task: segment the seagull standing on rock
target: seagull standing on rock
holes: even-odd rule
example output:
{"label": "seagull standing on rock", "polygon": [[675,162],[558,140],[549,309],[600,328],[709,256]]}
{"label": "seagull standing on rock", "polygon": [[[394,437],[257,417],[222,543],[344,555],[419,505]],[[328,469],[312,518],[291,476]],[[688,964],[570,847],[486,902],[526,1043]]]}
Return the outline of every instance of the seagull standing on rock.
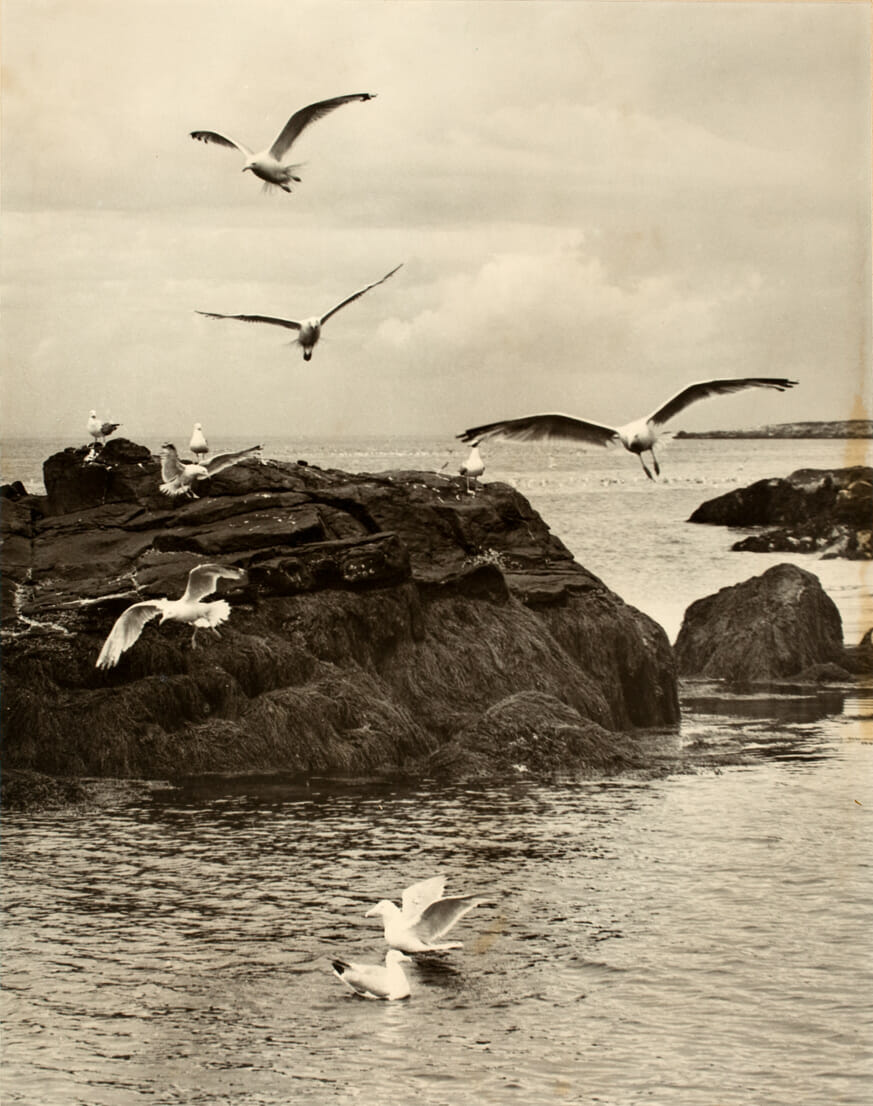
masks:
{"label": "seagull standing on rock", "polygon": [[110,668],[117,664],[123,652],[130,648],[139,638],[146,622],[160,614],[160,622],[175,621],[194,625],[190,648],[195,649],[198,629],[208,628],[221,637],[216,627],[229,618],[231,609],[226,600],[221,599],[206,603],[202,601],[215,591],[218,579],[243,580],[247,574],[242,569],[214,564],[195,566],[189,573],[186,590],[179,599],[160,598],[136,603],[126,609],[115,622],[103,646],[96,662],[97,668]]}
{"label": "seagull standing on rock", "polygon": [[209,446],[202,429],[202,425],[199,422],[194,424],[191,438],[188,446],[200,462],[209,452]]}
{"label": "seagull standing on rock", "polygon": [[557,438],[605,446],[618,441],[628,450],[638,455],[647,478],[654,479],[642,456],[643,452],[650,451],[656,475],[661,473],[653,448],[664,424],[694,402],[711,396],[731,393],[754,387],[768,388],[783,391],[796,385],[797,381],[781,378],[739,378],[706,380],[690,384],[648,415],[619,427],[611,427],[563,414],[541,414],[495,422],[468,429],[456,437],[469,443],[488,438],[503,438],[521,441],[543,440]]}
{"label": "seagull standing on rock", "polygon": [[475,479],[482,475],[485,470],[484,462],[479,452],[478,446],[481,443],[477,440],[471,443],[472,447],[469,455],[467,459],[461,466],[458,473],[466,478],[466,490],[470,494],[470,480]]}
{"label": "seagull standing on rock", "polygon": [[391,948],[406,953],[450,950],[463,947],[461,942],[436,943],[468,912],[486,900],[472,894],[442,898],[445,887],[445,877],[437,876],[411,886],[402,893],[402,909],[391,901],[383,900],[366,912],[366,917],[379,916],[383,918],[385,939]]}
{"label": "seagull standing on rock", "polygon": [[231,315],[200,311],[196,312],[211,319],[233,319],[241,321],[268,324],[298,331],[300,335],[293,341],[302,347],[304,360],[310,361],[314,347],[321,337],[321,330],[326,321],[341,309],[361,297],[368,291],[386,281],[403,266],[400,264],[379,280],[368,285],[342,301],[321,317],[312,317],[301,322],[267,316],[242,314],[238,315]]}
{"label": "seagull standing on rock", "polygon": [[237,149],[244,154],[246,161],[242,171],[250,171],[264,182],[265,191],[274,185],[288,193],[292,192],[290,181],[300,182],[301,178],[295,174],[300,169],[300,165],[284,165],[283,161],[291,146],[306,127],[341,106],[356,101],[369,101],[377,94],[363,93],[342,96],[308,105],[291,116],[270,147],[258,153],[254,152],[244,144],[217,132],[200,130],[189,132],[192,139]]}
{"label": "seagull standing on rock", "polygon": [[106,438],[117,430],[121,424],[100,420],[97,416],[96,411],[91,410],[88,418],[87,427],[88,432],[94,439],[95,446],[98,443],[103,444]]}
{"label": "seagull standing on rock", "polygon": [[163,480],[159,489],[165,494],[172,497],[186,496],[190,498],[199,498],[192,487],[195,481],[210,477],[260,451],[263,447],[259,445],[231,453],[218,455],[206,463],[193,462],[180,460],[175,446],[171,443],[166,443],[161,450],[161,475]]}
{"label": "seagull standing on rock", "polygon": [[373,999],[396,1000],[408,997],[410,993],[409,982],[400,963],[411,959],[398,950],[389,949],[385,958],[385,965],[356,964],[337,959],[332,960],[333,971],[350,989],[360,996]]}

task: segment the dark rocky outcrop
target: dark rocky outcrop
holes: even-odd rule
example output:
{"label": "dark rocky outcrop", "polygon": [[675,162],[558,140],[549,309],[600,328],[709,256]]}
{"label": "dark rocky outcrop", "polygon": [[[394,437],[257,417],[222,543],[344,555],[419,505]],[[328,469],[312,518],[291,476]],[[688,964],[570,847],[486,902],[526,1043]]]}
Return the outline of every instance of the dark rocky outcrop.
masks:
{"label": "dark rocky outcrop", "polygon": [[731,548],[737,551],[764,552],[822,552],[824,556],[863,560],[873,558],[873,469],[864,465],[835,470],[800,469],[786,478],[765,479],[705,502],[693,512],[689,521],[734,527],[778,527],[763,534],[755,534],[735,542]]}
{"label": "dark rocky outcrop", "polygon": [[827,596],[815,575],[789,564],[773,566],[763,574],[699,600],[687,609],[674,649],[681,676],[716,678],[739,682],[771,682],[803,674],[813,679],[850,677],[845,667],[841,616],[832,600]]}
{"label": "dark rocky outcrop", "polygon": [[[174,503],[160,493],[158,459],[127,439],[113,439],[91,461],[85,448],[57,453],[44,464],[46,495],[4,500],[4,766],[57,774],[150,778],[225,771],[364,772],[401,766],[437,771],[431,755],[444,746],[471,745],[496,725],[539,694],[585,736],[591,764],[612,763],[620,730],[676,724],[678,708],[674,661],[664,632],[646,616],[628,606],[576,562],[523,497],[507,485],[490,483],[468,496],[464,480],[422,471],[354,475],[300,463],[244,461],[213,478],[196,499]],[[152,621],[111,671],[94,668],[99,649],[116,617],[135,600],[182,593],[190,567],[210,560],[246,568],[247,580],[219,586],[234,610],[219,639],[206,633],[192,650],[190,627]],[[570,759],[577,764],[583,745],[575,742]]]}
{"label": "dark rocky outcrop", "polygon": [[850,439],[873,438],[873,420],[864,419],[853,420],[809,421],[766,425],[761,427],[750,429],[702,431],[679,431],[673,436],[677,439]]}

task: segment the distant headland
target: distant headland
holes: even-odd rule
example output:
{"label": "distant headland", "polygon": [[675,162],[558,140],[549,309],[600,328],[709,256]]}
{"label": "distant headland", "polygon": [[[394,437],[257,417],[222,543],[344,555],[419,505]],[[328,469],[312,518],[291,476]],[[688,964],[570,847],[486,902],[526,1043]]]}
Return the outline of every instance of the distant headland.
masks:
{"label": "distant headland", "polygon": [[770,425],[751,429],[700,431],[678,431],[673,437],[677,439],[824,439],[873,438],[873,420],[857,419],[842,421],[822,421],[794,422]]}

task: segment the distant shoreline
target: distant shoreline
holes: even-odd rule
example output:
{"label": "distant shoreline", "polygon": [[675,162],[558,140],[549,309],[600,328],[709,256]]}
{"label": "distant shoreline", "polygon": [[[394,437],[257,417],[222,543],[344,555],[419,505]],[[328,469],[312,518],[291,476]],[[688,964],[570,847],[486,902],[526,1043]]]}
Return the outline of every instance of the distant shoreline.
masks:
{"label": "distant shoreline", "polygon": [[769,425],[752,429],[700,431],[679,431],[673,435],[674,439],[852,439],[873,438],[873,420],[859,419],[858,420],[797,422]]}

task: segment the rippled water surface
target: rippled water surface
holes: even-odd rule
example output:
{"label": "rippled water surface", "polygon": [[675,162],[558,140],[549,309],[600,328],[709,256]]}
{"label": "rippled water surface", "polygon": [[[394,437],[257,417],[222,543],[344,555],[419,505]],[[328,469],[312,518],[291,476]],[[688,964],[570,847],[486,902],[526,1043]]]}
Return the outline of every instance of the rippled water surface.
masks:
{"label": "rippled water surface", "polygon": [[[4,825],[4,1103],[129,1106],[142,1103],[429,1103],[488,1102],[867,1103],[873,1090],[870,1029],[873,1006],[871,835],[873,744],[869,744],[871,701],[848,699],[839,718],[796,709],[774,722],[779,706],[688,713],[681,738],[666,738],[675,767],[660,778],[536,784],[522,779],[486,790],[311,781],[307,788],[278,781],[236,781],[149,793],[76,813],[7,814]],[[331,956],[376,961],[385,954],[378,922],[363,915],[375,901],[435,872],[445,872],[452,890],[478,890],[492,899],[460,921],[463,948],[411,964],[412,997],[400,1003],[379,1003],[356,998],[330,973]],[[735,763],[695,763],[690,752],[701,743]]]}

